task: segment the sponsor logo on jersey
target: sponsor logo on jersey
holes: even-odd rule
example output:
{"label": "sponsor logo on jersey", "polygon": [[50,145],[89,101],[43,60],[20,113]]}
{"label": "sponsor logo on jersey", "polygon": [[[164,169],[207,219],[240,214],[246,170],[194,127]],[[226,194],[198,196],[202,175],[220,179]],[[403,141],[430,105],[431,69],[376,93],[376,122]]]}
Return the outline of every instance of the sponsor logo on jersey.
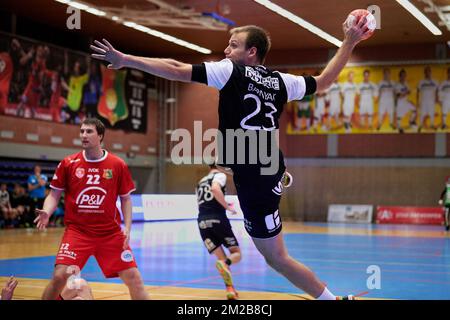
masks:
{"label": "sponsor logo on jersey", "polygon": [[85,173],[85,169],[83,168],[77,168],[75,172],[76,177],[78,177],[80,179],[84,177]]}
{"label": "sponsor logo on jersey", "polygon": [[264,86],[267,88],[271,88],[276,90],[280,90],[279,83],[279,79],[275,77],[264,77],[256,70],[251,67],[247,66],[245,68],[245,76],[249,78],[255,82]]}
{"label": "sponsor logo on jersey", "polygon": [[96,186],[92,186],[85,189],[80,193],[76,199],[76,204],[77,204],[79,208],[96,209],[98,209],[102,204],[103,203],[107,193],[106,190]]}
{"label": "sponsor logo on jersey", "polygon": [[80,159],[76,159],[74,160],[70,160],[70,163],[75,163],[79,161],[80,161]]}
{"label": "sponsor logo on jersey", "polygon": [[131,251],[129,250],[125,250],[121,253],[121,257],[122,261],[127,262],[132,262],[134,259]]}
{"label": "sponsor logo on jersey", "polygon": [[113,173],[112,169],[104,169],[103,172],[103,178],[108,179],[112,179],[113,177]]}
{"label": "sponsor logo on jersey", "polygon": [[97,168],[88,168],[88,172],[91,173],[99,173],[99,169]]}

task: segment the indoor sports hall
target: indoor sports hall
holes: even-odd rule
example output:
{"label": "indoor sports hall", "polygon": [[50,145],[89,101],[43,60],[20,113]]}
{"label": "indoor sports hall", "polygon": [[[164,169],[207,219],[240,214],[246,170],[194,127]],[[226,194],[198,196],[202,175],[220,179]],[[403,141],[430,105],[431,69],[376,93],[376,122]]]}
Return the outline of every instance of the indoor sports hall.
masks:
{"label": "indoor sports hall", "polygon": [[[71,300],[62,292],[81,277],[88,285],[91,300],[129,300],[134,297],[124,272],[135,262],[145,293],[152,300],[308,300],[351,296],[361,300],[450,300],[450,118],[450,4],[447,0],[302,1],[274,0],[15,0],[3,0],[0,7],[0,296],[7,300],[38,300],[52,295]],[[220,166],[220,128],[237,131],[234,157],[251,161],[253,150],[263,164],[276,167],[276,173],[253,175],[256,169],[241,163]],[[304,265],[320,280],[321,291],[314,296],[312,287],[289,272],[294,260]],[[261,27],[271,37],[266,56],[261,58],[261,37],[250,42],[250,29],[234,29],[248,25]],[[125,241],[118,257],[104,256],[109,235]],[[81,260],[80,239],[91,241],[90,257],[80,270],[67,262]],[[274,134],[283,158],[276,152],[266,153],[261,135]],[[221,216],[202,216],[205,206],[212,201]],[[219,224],[232,233],[212,237],[214,224]],[[107,269],[121,277],[104,277]],[[57,270],[64,270],[66,276],[56,277]],[[89,121],[98,118],[104,127]],[[239,248],[239,259],[231,248]],[[102,155],[91,158],[98,149]]]}

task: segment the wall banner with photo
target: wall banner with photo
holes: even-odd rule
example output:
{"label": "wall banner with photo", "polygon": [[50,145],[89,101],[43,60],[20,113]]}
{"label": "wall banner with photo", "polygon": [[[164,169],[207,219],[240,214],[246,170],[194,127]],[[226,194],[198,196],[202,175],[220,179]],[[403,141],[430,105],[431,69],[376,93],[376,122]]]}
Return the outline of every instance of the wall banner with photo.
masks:
{"label": "wall banner with photo", "polygon": [[148,74],[134,70],[110,70],[102,63],[91,58],[88,54],[76,52],[27,39],[0,33],[0,115],[5,115],[30,119],[37,119],[59,123],[78,124],[87,117],[97,117],[103,121],[108,128],[117,129],[133,132],[147,133],[147,92],[154,82]]}
{"label": "wall banner with photo", "polygon": [[[287,134],[346,134],[423,133],[450,132],[450,64],[418,64],[414,65],[366,66],[347,67],[340,74],[338,78],[327,91],[304,97],[302,100],[289,103],[287,109],[289,116],[289,122],[287,128]],[[296,69],[288,72],[299,75],[306,74],[315,75],[319,74],[320,70],[314,69]]]}

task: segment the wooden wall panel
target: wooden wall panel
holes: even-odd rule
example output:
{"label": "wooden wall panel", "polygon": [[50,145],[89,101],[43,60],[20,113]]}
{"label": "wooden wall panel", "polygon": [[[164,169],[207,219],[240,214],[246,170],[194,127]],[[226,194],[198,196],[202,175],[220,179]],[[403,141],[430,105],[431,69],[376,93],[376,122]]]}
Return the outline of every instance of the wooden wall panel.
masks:
{"label": "wooden wall panel", "polygon": [[294,177],[294,182],[285,195],[282,215],[294,220],[307,221],[326,221],[328,204],[356,204],[389,205],[436,206],[441,192],[445,185],[445,178],[449,173],[449,168],[421,167],[309,167],[296,166],[287,168]]}

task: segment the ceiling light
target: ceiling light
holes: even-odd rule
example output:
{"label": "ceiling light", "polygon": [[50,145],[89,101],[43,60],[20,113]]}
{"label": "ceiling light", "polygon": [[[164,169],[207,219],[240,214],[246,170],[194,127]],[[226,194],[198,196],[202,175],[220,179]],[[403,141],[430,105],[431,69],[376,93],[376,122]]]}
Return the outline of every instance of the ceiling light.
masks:
{"label": "ceiling light", "polygon": [[[204,48],[186,41],[177,38],[167,34],[147,27],[136,23],[131,21],[125,21],[122,23],[126,26],[134,29],[162,39],[173,43],[187,48],[204,54],[211,54],[212,52],[210,49]],[[57,2],[65,4],[98,16],[103,16],[116,22],[121,20],[119,16],[111,15],[107,14],[107,12],[97,9],[86,4],[80,2],[68,0],[54,0]]]}
{"label": "ceiling light", "polygon": [[162,32],[137,24],[134,22],[129,21],[125,21],[122,23],[126,26],[134,29],[148,34],[162,39],[176,44],[199,52],[205,54],[210,54],[213,52],[210,50],[199,46],[177,38]]}
{"label": "ceiling light", "polygon": [[280,15],[297,24],[320,37],[329,42],[339,47],[342,45],[342,41],[334,37],[320,29],[314,25],[299,17],[295,15],[289,11],[267,0],[253,0],[256,2],[264,6],[270,10]]}
{"label": "ceiling light", "polygon": [[438,27],[431,22],[421,11],[410,2],[407,0],[395,0],[402,6],[420,22],[432,33],[435,35],[442,35],[442,33]]}

